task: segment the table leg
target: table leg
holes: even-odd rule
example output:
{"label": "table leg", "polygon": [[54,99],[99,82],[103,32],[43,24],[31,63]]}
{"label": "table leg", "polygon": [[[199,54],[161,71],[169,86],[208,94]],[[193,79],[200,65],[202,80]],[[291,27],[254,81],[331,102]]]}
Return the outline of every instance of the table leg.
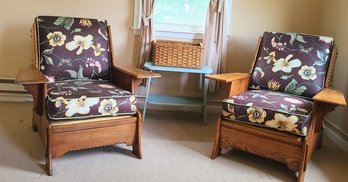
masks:
{"label": "table leg", "polygon": [[145,117],[147,104],[148,100],[149,92],[151,84],[151,78],[147,78],[146,87],[145,101],[143,111],[142,118],[143,123],[145,119]]}
{"label": "table leg", "polygon": [[204,125],[208,124],[206,122],[206,96],[207,98],[206,94],[207,94],[206,92],[207,88],[206,90],[205,78],[205,74],[202,74],[202,90],[203,94],[202,92],[203,97],[203,101],[202,112],[201,110],[203,117]]}

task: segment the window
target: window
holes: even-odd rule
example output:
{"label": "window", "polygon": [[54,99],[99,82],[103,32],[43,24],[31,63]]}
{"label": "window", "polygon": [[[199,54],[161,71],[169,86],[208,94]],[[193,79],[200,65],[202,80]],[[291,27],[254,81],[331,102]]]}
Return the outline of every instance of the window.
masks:
{"label": "window", "polygon": [[154,27],[155,31],[160,32],[169,32],[174,33],[172,32],[183,33],[198,33],[202,34],[204,32],[204,28],[206,16],[209,0],[175,0],[177,1],[169,0],[156,0],[154,15]]}
{"label": "window", "polygon": [[[206,15],[210,0],[156,0],[155,10],[153,15],[154,19],[154,28],[156,37],[174,38],[189,39],[202,39],[204,31]],[[135,34],[139,34],[139,31],[141,19],[141,0],[134,0],[134,14],[133,31]],[[225,0],[226,12],[226,21],[230,22],[231,11],[232,7],[232,0]],[[229,33],[230,27],[230,23],[227,23],[227,30]]]}
{"label": "window", "polygon": [[[155,35],[158,37],[174,38],[195,39],[202,39],[204,30],[206,16],[208,5],[210,0],[156,0],[155,8],[153,16],[154,20],[154,25]],[[135,18],[134,24],[134,28],[140,27],[141,4],[141,0],[135,0],[134,8],[135,8],[134,16]]]}

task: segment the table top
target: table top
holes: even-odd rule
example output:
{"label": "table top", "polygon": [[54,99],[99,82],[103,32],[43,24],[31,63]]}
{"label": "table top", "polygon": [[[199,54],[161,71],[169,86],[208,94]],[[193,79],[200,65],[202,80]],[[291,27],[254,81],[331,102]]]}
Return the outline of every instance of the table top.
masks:
{"label": "table top", "polygon": [[149,70],[161,71],[174,72],[192,73],[207,74],[209,74],[213,72],[212,68],[208,66],[203,66],[201,69],[189,68],[172,67],[166,66],[155,66],[153,63],[153,62],[148,61],[150,62],[145,62],[144,67]]}

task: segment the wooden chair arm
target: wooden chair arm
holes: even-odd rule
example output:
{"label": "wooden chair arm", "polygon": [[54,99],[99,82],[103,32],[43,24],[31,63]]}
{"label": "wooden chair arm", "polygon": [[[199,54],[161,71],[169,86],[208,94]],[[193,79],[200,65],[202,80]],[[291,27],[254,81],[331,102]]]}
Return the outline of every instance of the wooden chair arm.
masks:
{"label": "wooden chair arm", "polygon": [[228,84],[229,91],[228,92],[228,96],[230,97],[238,94],[243,92],[247,90],[249,81],[250,75],[249,73],[228,73],[224,74],[220,74],[206,75],[206,78],[213,80],[220,81],[222,81]]}
{"label": "wooden chair arm", "polygon": [[324,128],[324,122],[325,120],[323,119],[328,113],[332,111],[338,106],[346,106],[346,101],[344,96],[340,91],[333,89],[335,88],[327,87],[329,88],[325,88],[318,93],[313,97],[314,103],[314,107],[312,117],[312,121],[317,121],[315,124],[315,132],[321,132]]}
{"label": "wooden chair arm", "polygon": [[161,75],[157,73],[152,72],[140,69],[132,67],[116,67],[116,65],[113,69],[115,70],[113,71],[118,71],[128,75],[135,78],[142,78],[140,79],[149,78],[156,78],[161,77]]}
{"label": "wooden chair arm", "polygon": [[333,89],[335,88],[327,87],[329,88],[325,88],[318,93],[313,97],[314,102],[315,101],[327,103],[335,105],[346,106],[346,101],[344,95],[340,91]]}
{"label": "wooden chair arm", "polygon": [[15,83],[18,84],[33,84],[46,83],[50,82],[48,80],[40,70],[31,65],[27,68],[23,69],[21,69],[16,78]]}
{"label": "wooden chair arm", "polygon": [[133,93],[134,93],[137,87],[142,83],[143,79],[150,78],[154,78],[161,77],[161,75],[157,73],[147,71],[135,68],[127,67],[114,67],[116,66],[112,67],[112,71],[111,76],[112,74],[111,82],[124,89]]}
{"label": "wooden chair arm", "polygon": [[225,74],[218,74],[206,75],[206,78],[209,79],[213,80],[227,82],[225,83],[231,82],[237,80],[245,79],[249,79],[249,73],[227,73]]}

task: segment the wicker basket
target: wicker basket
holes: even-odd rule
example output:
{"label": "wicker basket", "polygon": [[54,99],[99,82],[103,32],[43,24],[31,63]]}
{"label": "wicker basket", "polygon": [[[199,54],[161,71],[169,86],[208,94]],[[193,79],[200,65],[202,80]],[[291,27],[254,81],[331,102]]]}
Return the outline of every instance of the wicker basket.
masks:
{"label": "wicker basket", "polygon": [[183,67],[188,68],[195,68],[199,69],[202,67],[203,47],[203,43],[194,43],[178,41],[161,40],[157,40],[153,42],[153,59],[154,65],[163,66]]}

